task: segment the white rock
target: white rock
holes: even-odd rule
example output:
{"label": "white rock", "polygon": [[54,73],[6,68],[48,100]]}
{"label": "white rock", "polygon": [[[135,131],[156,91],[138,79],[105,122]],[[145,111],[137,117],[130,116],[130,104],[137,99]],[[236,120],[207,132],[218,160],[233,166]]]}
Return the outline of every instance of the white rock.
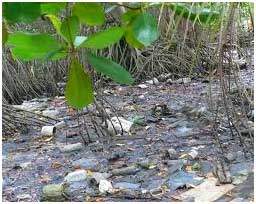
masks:
{"label": "white rock", "polygon": [[[112,133],[114,134],[116,129],[118,134],[122,132],[122,128],[124,132],[129,132],[133,123],[127,120],[122,117],[113,117],[111,118],[112,124],[108,119],[107,122],[108,130]],[[121,123],[121,125],[119,124]],[[115,131],[114,129],[115,127]],[[120,120],[120,123],[119,122]]]}
{"label": "white rock", "polygon": [[59,116],[59,111],[55,110],[44,110],[42,113],[43,115],[49,117],[53,118],[57,118],[58,114]]}
{"label": "white rock", "polygon": [[85,170],[77,170],[79,171],[72,172],[67,175],[64,179],[64,181],[67,181],[65,182],[70,183],[80,181],[86,180],[87,176],[87,171]]}
{"label": "white rock", "polygon": [[66,126],[66,123],[63,121],[61,121],[59,122],[54,125],[56,128],[56,129],[60,129]]}
{"label": "white rock", "polygon": [[101,180],[105,180],[111,176],[111,174],[107,173],[105,173],[93,172],[92,177],[97,183],[100,183]]}
{"label": "white rock", "polygon": [[146,97],[143,95],[138,96],[139,99],[144,99]]}
{"label": "white rock", "polygon": [[139,84],[138,87],[142,89],[144,89],[148,88],[148,86],[144,84]]}
{"label": "white rock", "polygon": [[191,79],[189,78],[181,78],[175,81],[173,81],[173,83],[182,84],[182,83],[186,84],[191,82]]}
{"label": "white rock", "polygon": [[194,149],[193,148],[190,152],[190,153],[187,154],[190,155],[193,159],[197,158],[198,154],[198,152]]}
{"label": "white rock", "polygon": [[43,126],[41,130],[41,135],[46,136],[51,136],[55,134],[56,132],[56,127],[54,126]]}
{"label": "white rock", "polygon": [[17,198],[20,202],[20,200],[28,199],[31,199],[32,198],[31,195],[27,194],[19,194],[18,196],[17,194]]}
{"label": "white rock", "polygon": [[158,85],[159,83],[158,79],[154,77],[152,80],[151,80],[146,81],[146,83],[150,84],[154,85],[152,84]]}
{"label": "white rock", "polygon": [[26,162],[21,164],[20,163],[20,167],[22,167],[22,169],[25,169],[31,166],[32,163],[30,162]]}
{"label": "white rock", "polygon": [[67,152],[65,153],[69,152],[81,150],[83,148],[83,144],[81,143],[74,143],[76,144],[72,144],[61,146],[60,149],[62,152]]}
{"label": "white rock", "polygon": [[113,187],[111,183],[112,182],[110,182],[106,180],[100,180],[99,187],[99,191],[102,193],[106,193],[106,192],[110,193],[113,192]]}

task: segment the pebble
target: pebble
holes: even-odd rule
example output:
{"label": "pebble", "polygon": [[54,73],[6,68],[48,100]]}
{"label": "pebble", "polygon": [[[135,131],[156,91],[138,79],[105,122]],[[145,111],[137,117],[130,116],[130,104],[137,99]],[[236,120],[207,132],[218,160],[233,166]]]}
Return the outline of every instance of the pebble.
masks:
{"label": "pebble", "polygon": [[57,118],[57,117],[59,114],[60,113],[56,110],[46,110],[42,111],[42,114],[45,116],[53,118]]}
{"label": "pebble", "polygon": [[135,167],[137,166],[128,166],[130,167],[126,167],[112,170],[112,175],[117,176],[121,175],[125,175],[134,174],[140,170]]}
{"label": "pebble", "polygon": [[144,84],[139,84],[138,87],[142,89],[144,89],[148,88],[148,86]]}
{"label": "pebble", "polygon": [[229,161],[233,161],[236,160],[237,156],[236,152],[232,152],[234,153],[228,153],[226,157]]}
{"label": "pebble", "polygon": [[112,174],[107,173],[93,172],[92,177],[96,182],[96,183],[100,183],[100,180],[104,180],[108,179],[111,175]]}
{"label": "pebble", "polygon": [[58,123],[54,125],[57,129],[60,129],[66,126],[66,123],[63,121],[62,121],[58,122]]}
{"label": "pebble", "polygon": [[178,158],[178,155],[175,149],[173,148],[171,148],[167,150],[168,152],[169,157],[172,161],[173,160]]}
{"label": "pebble", "polygon": [[67,175],[64,179],[64,181],[67,181],[65,182],[70,183],[80,181],[86,180],[87,176],[87,171],[85,170],[77,170],[79,171],[72,172]]}
{"label": "pebble", "polygon": [[98,170],[99,162],[97,159],[93,158],[82,158],[78,160],[77,160],[72,163],[73,166],[80,167],[87,170]]}
{"label": "pebble", "polygon": [[187,154],[189,155],[193,158],[191,159],[196,159],[198,156],[198,152],[194,149],[193,149]]}
{"label": "pebble", "polygon": [[99,187],[99,191],[102,193],[107,193],[105,192],[111,193],[113,191],[113,187],[111,183],[112,182],[110,182],[106,180],[100,180]]}
{"label": "pebble", "polygon": [[83,144],[81,143],[76,143],[74,144],[70,144],[59,147],[60,150],[65,153],[76,151],[78,151],[82,149],[83,148]]}
{"label": "pebble", "polygon": [[159,83],[158,79],[154,77],[152,80],[149,80],[145,82],[152,85],[158,85]]}
{"label": "pebble", "polygon": [[21,163],[20,166],[22,169],[30,168],[29,167],[33,164],[30,162],[23,162],[25,163]]}
{"label": "pebble", "polygon": [[45,186],[44,186],[42,190],[42,194],[43,200],[48,201],[62,201],[64,200],[63,193],[63,185],[61,184],[50,184]]}
{"label": "pebble", "polygon": [[123,189],[129,189],[138,190],[140,188],[140,184],[137,184],[125,182],[118,182],[120,183],[115,183],[114,186],[114,188]]}

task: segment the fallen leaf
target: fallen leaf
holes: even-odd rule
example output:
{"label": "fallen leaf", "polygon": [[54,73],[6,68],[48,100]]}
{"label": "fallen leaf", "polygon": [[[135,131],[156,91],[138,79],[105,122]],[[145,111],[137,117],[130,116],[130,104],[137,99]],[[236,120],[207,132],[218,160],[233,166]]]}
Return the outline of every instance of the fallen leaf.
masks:
{"label": "fallen leaf", "polygon": [[54,169],[58,169],[63,166],[62,165],[62,164],[58,162],[53,162],[51,165],[52,168]]}
{"label": "fallen leaf", "polygon": [[41,175],[40,178],[40,182],[42,183],[46,183],[46,184],[50,182],[51,180],[51,179],[48,174],[44,174],[46,175]]}

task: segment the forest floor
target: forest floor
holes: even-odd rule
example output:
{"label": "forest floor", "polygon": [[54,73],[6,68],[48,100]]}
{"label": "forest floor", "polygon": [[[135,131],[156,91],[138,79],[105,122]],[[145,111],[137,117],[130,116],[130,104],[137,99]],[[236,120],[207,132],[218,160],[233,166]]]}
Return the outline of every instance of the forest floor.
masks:
{"label": "forest floor", "polygon": [[[104,88],[104,96],[126,120],[133,121],[133,125],[128,133],[107,140],[95,137],[91,138],[92,142],[86,146],[81,146],[82,141],[79,135],[79,127],[76,118],[67,106],[63,97],[57,97],[49,99],[36,99],[26,102],[35,111],[53,110],[56,114],[57,119],[66,121],[66,126],[57,130],[55,136],[41,136],[39,127],[29,127],[27,133],[18,134],[12,137],[3,139],[2,161],[3,183],[3,201],[130,201],[254,201],[253,168],[253,157],[249,153],[245,153],[237,140],[231,138],[228,126],[224,121],[221,125],[219,134],[224,153],[221,150],[212,133],[211,121],[213,117],[207,95],[209,84],[201,80],[193,81],[184,84],[161,82],[157,84],[144,83],[144,86],[130,86],[110,85]],[[253,70],[243,70],[240,75],[245,86],[253,86]],[[218,84],[215,80],[212,85],[214,99],[220,97]],[[217,176],[224,182],[218,183]],[[90,121],[86,113],[84,119]],[[225,121],[225,115],[221,118]],[[74,147],[69,144],[76,144]]]}

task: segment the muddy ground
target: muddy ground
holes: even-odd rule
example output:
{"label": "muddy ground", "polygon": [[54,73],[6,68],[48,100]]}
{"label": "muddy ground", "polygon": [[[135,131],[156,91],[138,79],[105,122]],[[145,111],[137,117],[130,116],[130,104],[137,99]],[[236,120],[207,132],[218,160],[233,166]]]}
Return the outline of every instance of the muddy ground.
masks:
{"label": "muddy ground", "polygon": [[[214,100],[210,102],[208,96],[209,83],[204,80],[193,80],[184,84],[161,82],[154,84],[145,83],[146,87],[136,85],[131,87],[116,85],[110,85],[104,88],[104,96],[117,111],[115,113],[129,121],[133,121],[133,125],[128,133],[111,137],[99,137],[91,130],[92,126],[89,115],[97,115],[93,106],[84,117],[91,135],[90,144],[82,147],[81,130],[85,136],[82,116],[79,124],[73,111],[68,108],[63,97],[34,99],[26,103],[31,105],[33,111],[53,110],[58,121],[65,121],[66,126],[57,130],[55,136],[42,136],[40,127],[29,126],[27,132],[3,138],[2,160],[3,180],[3,201],[143,201],[197,201],[201,199],[191,196],[181,197],[182,193],[189,191],[201,185],[209,179],[216,179],[217,185],[223,187],[225,193],[217,194],[215,198],[200,198],[212,201],[249,201],[253,200],[253,157],[248,149],[242,147],[236,137],[232,139],[224,112],[220,112],[220,124],[217,129],[224,153],[221,150],[213,132],[214,109],[212,109],[220,96],[219,87],[217,81],[212,83]],[[242,85],[253,86],[253,72],[245,69],[241,74]],[[218,185],[220,175],[220,166],[225,173],[225,178],[220,178],[223,182]],[[115,115],[110,107],[108,111],[111,117]],[[71,144],[77,144],[73,149],[69,149]],[[100,175],[101,179],[97,180],[95,175]],[[108,182],[99,182],[103,179]],[[99,185],[104,188],[99,190]]]}

